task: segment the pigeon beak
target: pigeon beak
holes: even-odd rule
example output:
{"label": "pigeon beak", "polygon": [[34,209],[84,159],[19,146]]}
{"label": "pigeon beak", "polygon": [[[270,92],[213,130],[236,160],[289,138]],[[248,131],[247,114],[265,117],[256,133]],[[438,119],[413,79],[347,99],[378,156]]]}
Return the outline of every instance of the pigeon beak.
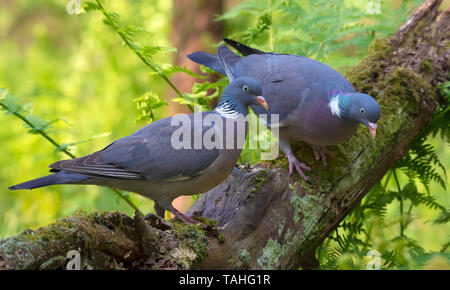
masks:
{"label": "pigeon beak", "polygon": [[267,112],[269,109],[268,105],[264,97],[262,96],[257,96],[255,97],[257,102],[257,103],[263,107]]}
{"label": "pigeon beak", "polygon": [[371,135],[374,140],[376,137],[377,124],[375,123],[368,122],[368,127]]}

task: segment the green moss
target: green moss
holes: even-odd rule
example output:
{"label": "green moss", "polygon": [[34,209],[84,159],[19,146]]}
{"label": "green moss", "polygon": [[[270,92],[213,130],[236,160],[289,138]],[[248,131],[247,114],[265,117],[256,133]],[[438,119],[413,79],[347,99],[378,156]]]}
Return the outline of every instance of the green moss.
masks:
{"label": "green moss", "polygon": [[353,85],[357,91],[366,93],[374,97],[377,97],[378,91],[373,89],[378,86],[374,86],[380,76],[384,75],[384,68],[386,67],[386,63],[392,56],[394,50],[388,39],[390,38],[376,39],[369,47],[366,57],[356,66],[346,73],[346,77]]}
{"label": "green moss", "polygon": [[195,217],[196,220],[200,222],[204,225],[208,227],[206,229],[207,233],[205,234],[208,234],[218,238],[218,240],[220,243],[224,243],[225,241],[225,237],[220,231],[217,227],[217,223],[215,220],[203,217]]}
{"label": "green moss", "polygon": [[365,162],[372,164],[376,162],[376,158],[382,153],[385,148],[390,148],[394,144],[399,142],[404,135],[411,130],[414,125],[413,119],[414,115],[419,114],[419,103],[423,100],[434,94],[434,90],[432,86],[419,75],[405,68],[394,68],[391,73],[384,78],[380,85],[383,88],[382,95],[378,100],[379,101],[382,113],[378,124],[377,135],[381,137],[376,139],[376,146],[373,147],[374,154],[371,154]]}
{"label": "green moss", "polygon": [[431,61],[429,60],[423,60],[420,65],[419,68],[420,72],[428,74],[432,74],[434,70],[434,67]]}
{"label": "green moss", "polygon": [[[425,97],[430,96],[433,92],[433,87],[419,75],[409,69],[403,68],[394,68],[390,74],[386,76],[385,80],[381,83],[381,87],[383,87],[383,95],[389,99],[396,98],[396,105],[400,106],[410,113],[418,113],[418,107],[417,103]],[[391,103],[389,107],[393,107]]]}
{"label": "green moss", "polygon": [[224,243],[225,241],[225,236],[220,232],[219,231],[217,238],[218,236],[218,239],[220,243]]}
{"label": "green moss", "polygon": [[255,185],[250,192],[250,195],[252,195],[256,193],[259,193],[260,191],[261,186],[264,184],[267,178],[267,171],[268,169],[264,168],[266,169],[259,170],[255,177],[256,183]]}
{"label": "green moss", "polygon": [[73,216],[76,216],[84,218],[87,220],[94,221],[94,222],[98,220],[103,214],[107,214],[109,212],[103,211],[95,211],[89,212],[82,210],[76,210],[73,214]]}
{"label": "green moss", "polygon": [[[186,224],[180,221],[170,221],[173,227],[171,231],[177,236],[179,241],[183,243],[178,247],[180,252],[179,254],[188,250],[189,249],[193,249],[194,255],[190,252],[184,255],[192,264],[196,264],[202,260],[207,256],[208,250],[208,240],[203,229],[196,225],[192,225]],[[181,249],[185,249],[182,252]]]}
{"label": "green moss", "polygon": [[26,230],[26,231],[19,235],[17,238],[24,242],[30,243],[34,243],[38,241],[39,241],[39,236],[35,234],[35,232],[30,230]]}
{"label": "green moss", "polygon": [[215,220],[203,217],[195,217],[195,221],[196,220],[207,226],[209,226],[213,228],[216,228],[217,226],[217,222]]}
{"label": "green moss", "polygon": [[289,167],[289,163],[286,157],[281,155],[278,158],[272,161],[270,161],[271,167],[275,168],[279,168],[287,170]]}
{"label": "green moss", "polygon": [[54,223],[45,227],[40,228],[34,231],[28,230],[16,237],[17,242],[23,242],[27,243],[31,245],[34,244],[38,245],[41,241],[45,242],[50,241],[57,241],[63,244],[73,243],[72,238],[72,234],[76,231],[77,227],[71,220],[67,218],[63,218],[58,220]]}

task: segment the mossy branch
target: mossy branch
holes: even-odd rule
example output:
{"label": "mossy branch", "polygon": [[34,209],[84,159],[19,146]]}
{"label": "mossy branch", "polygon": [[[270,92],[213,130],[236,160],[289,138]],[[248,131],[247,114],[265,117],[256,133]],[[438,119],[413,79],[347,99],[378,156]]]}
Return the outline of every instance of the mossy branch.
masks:
{"label": "mossy branch", "polygon": [[206,245],[207,240],[204,231],[194,226],[186,226],[179,222],[169,223],[163,221],[151,214],[145,218],[137,210],[133,219],[119,212],[93,213],[77,212],[73,216],[61,219],[50,225],[33,231],[29,230],[11,239],[0,241],[0,270],[9,269],[36,270],[66,269],[72,250],[80,255],[80,264],[74,267],[81,269],[186,269],[191,267],[205,256],[207,252]]}

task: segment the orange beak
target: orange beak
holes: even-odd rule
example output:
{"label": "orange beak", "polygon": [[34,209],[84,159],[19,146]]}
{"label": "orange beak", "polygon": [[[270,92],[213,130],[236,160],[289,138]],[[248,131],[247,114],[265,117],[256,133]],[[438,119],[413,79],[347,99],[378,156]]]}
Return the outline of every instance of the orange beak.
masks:
{"label": "orange beak", "polygon": [[264,97],[262,96],[257,96],[255,97],[259,105],[261,105],[267,112],[269,108],[267,103]]}
{"label": "orange beak", "polygon": [[373,139],[377,138],[376,137],[377,124],[375,123],[373,123],[369,122],[368,124],[370,125],[368,126],[369,128],[370,133]]}

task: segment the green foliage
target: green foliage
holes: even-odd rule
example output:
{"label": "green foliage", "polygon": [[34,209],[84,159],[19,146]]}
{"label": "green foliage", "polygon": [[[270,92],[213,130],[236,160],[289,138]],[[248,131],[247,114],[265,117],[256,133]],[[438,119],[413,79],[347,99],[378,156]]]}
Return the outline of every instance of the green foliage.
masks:
{"label": "green foliage", "polygon": [[[117,32],[127,46],[151,69],[153,73],[159,76],[169,84],[180,97],[182,97],[182,95],[169,79],[170,75],[179,71],[188,71],[181,69],[176,69],[175,66],[169,65],[170,69],[163,69],[163,65],[154,62],[154,55],[162,51],[177,51],[173,48],[168,48],[160,46],[141,45],[139,42],[134,41],[137,32],[142,32],[146,30],[140,26],[132,25],[128,25],[123,23],[120,17],[117,13],[108,10],[104,8],[102,1],[96,0],[96,2],[85,2],[85,11],[97,10],[103,13],[104,17],[104,23]],[[146,103],[153,101],[155,109],[167,103],[159,102],[158,96],[151,92],[146,92],[147,100],[145,96],[137,101],[138,108],[142,109],[142,115],[137,119],[153,120],[154,116],[153,108],[151,106],[143,105],[142,100]],[[153,96],[150,98],[147,96]]]}
{"label": "green foliage", "polygon": [[[113,30],[117,32],[125,43],[152,71],[149,75],[155,75],[160,77],[174,90],[178,97],[174,98],[172,101],[187,105],[192,111],[195,106],[199,107],[203,110],[209,109],[211,101],[219,97],[221,89],[227,84],[224,78],[212,83],[206,81],[202,83],[195,83],[192,89],[192,93],[181,93],[169,79],[173,74],[182,73],[201,79],[205,79],[207,77],[195,73],[185,67],[181,67],[166,63],[156,62],[154,56],[158,53],[163,51],[170,52],[176,52],[176,48],[158,46],[142,45],[138,42],[134,40],[137,32],[146,32],[141,26],[124,24],[117,13],[108,10],[103,6],[102,1],[96,0],[96,2],[89,2],[85,3],[85,11],[99,10],[105,16],[104,23],[110,26]],[[154,110],[162,106],[167,105],[167,102],[160,101],[160,98],[154,93],[149,91],[143,95],[134,99],[142,113],[137,120],[145,120],[149,122],[155,121]]]}
{"label": "green foliage", "polygon": [[150,123],[156,120],[155,114],[155,110],[159,108],[168,104],[166,101],[162,101],[157,95],[149,91],[142,95],[133,99],[133,100],[137,105],[137,109],[141,111],[141,113],[139,117],[138,115],[137,121],[145,121],[148,123]]}
{"label": "green foliage", "polygon": [[[11,114],[17,117],[23,121],[25,126],[30,128],[29,129],[28,133],[33,134],[39,134],[46,139],[56,147],[56,152],[62,152],[71,158],[77,158],[69,150],[70,147],[91,141],[97,138],[106,136],[110,134],[95,135],[92,137],[81,141],[59,144],[50,136],[48,130],[52,124],[59,120],[59,118],[49,122],[30,114],[28,107],[23,106],[16,102],[15,97],[8,93],[8,91],[4,89],[0,89],[0,106],[7,114]],[[126,201],[133,209],[138,210],[138,208],[129,200],[127,195],[116,189],[112,189],[118,196]]]}
{"label": "green foliage", "polygon": [[[292,53],[314,58],[325,62],[333,67],[349,67],[357,63],[367,50],[368,44],[376,38],[392,34],[422,0],[402,1],[400,7],[391,7],[396,4],[382,1],[381,5],[383,8],[380,14],[370,14],[366,11],[367,1],[355,1],[339,0],[335,1],[319,0],[314,1],[292,0],[269,0],[265,1],[255,0],[253,1],[246,1],[234,7],[218,18],[220,20],[234,20],[240,17],[251,17],[255,19],[255,25],[241,31],[233,33],[229,37],[241,39],[245,42],[263,50],[271,50],[280,53]],[[341,53],[349,50],[353,53]]]}
{"label": "green foliage", "polygon": [[218,99],[221,95],[224,88],[228,83],[228,79],[225,77],[223,77],[218,80],[214,82],[206,81],[201,82],[203,83],[194,83],[191,93],[183,94],[183,97],[173,99],[173,101],[183,104],[199,107],[202,110],[209,110],[213,101]]}
{"label": "green foliage", "polygon": [[5,89],[0,89],[0,107],[6,114],[10,114],[15,116],[22,120],[25,127],[28,131],[29,134],[39,134],[41,135],[56,147],[57,152],[61,151],[72,158],[76,158],[70,151],[70,144],[61,145],[49,136],[49,129],[52,127],[50,126],[61,119],[56,119],[51,121],[47,121],[40,118],[34,115],[31,115],[31,105],[30,103],[23,105],[19,104],[16,97],[12,95]]}
{"label": "green foliage", "polygon": [[[20,113],[35,124],[34,134],[26,134],[31,128],[16,116],[0,114],[0,140],[2,151],[0,162],[0,238],[15,235],[28,228],[34,228],[50,223],[61,217],[70,215],[76,210],[119,210],[131,215],[135,211],[126,201],[105,187],[89,186],[54,186],[28,191],[9,191],[8,186],[48,174],[48,165],[58,160],[70,158],[66,153],[55,151],[57,147],[36,131],[42,129],[63,148],[75,156],[81,156],[100,150],[113,141],[138,129],[146,123],[133,121],[141,114],[132,100],[150,90],[165,100],[167,87],[160,77],[149,77],[149,69],[125,46],[121,45],[120,39],[103,24],[101,14],[88,13],[77,15],[69,15],[66,10],[67,1],[38,0],[34,1],[19,1],[2,2],[0,12],[0,54],[5,56],[0,64],[0,88],[6,88],[16,96],[13,101],[25,110]],[[171,1],[155,0],[150,6],[147,1],[107,1],[109,7],[119,12],[122,17],[150,32],[137,32],[136,36],[156,46],[170,47],[169,37]],[[122,193],[144,212],[153,209],[153,202],[137,195]],[[170,63],[172,52],[163,50],[153,57],[162,63]],[[79,144],[79,142],[103,132],[111,132],[110,135]],[[157,120],[164,115],[164,107],[154,110],[154,115]],[[39,127],[35,120],[36,116],[43,121]]]}

